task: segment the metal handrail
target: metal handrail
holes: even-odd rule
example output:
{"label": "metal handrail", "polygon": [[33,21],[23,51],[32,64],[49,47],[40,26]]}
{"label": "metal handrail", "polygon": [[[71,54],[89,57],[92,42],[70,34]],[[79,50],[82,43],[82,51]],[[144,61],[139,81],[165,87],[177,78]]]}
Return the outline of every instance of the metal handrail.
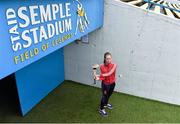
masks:
{"label": "metal handrail", "polygon": [[180,12],[180,10],[167,6],[169,5],[165,6],[159,3],[156,3],[151,0],[143,0],[149,4],[148,7],[149,10],[150,4],[153,4],[161,7],[162,8],[167,8],[174,11]]}

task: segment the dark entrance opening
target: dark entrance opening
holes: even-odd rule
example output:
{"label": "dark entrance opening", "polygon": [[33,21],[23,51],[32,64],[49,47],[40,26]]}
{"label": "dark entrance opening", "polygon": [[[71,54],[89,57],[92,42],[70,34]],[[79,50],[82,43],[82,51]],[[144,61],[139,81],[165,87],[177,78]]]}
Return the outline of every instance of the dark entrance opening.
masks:
{"label": "dark entrance opening", "polygon": [[11,75],[1,80],[0,81],[0,122],[1,122],[8,116],[20,116],[20,110],[18,96],[16,85],[15,76],[14,74]]}

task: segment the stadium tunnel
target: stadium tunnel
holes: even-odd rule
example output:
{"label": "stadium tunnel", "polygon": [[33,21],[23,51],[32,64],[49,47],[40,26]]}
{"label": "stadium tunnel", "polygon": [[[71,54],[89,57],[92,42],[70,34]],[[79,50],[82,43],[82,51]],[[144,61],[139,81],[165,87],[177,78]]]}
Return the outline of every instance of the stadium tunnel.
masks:
{"label": "stadium tunnel", "polygon": [[17,89],[16,86],[15,76],[16,75],[12,74],[6,77],[1,80],[0,81],[0,101],[1,99],[0,106],[0,115],[3,115],[3,113],[7,113],[5,114],[10,116],[13,115],[13,116],[15,115],[20,116],[20,106],[19,102]]}

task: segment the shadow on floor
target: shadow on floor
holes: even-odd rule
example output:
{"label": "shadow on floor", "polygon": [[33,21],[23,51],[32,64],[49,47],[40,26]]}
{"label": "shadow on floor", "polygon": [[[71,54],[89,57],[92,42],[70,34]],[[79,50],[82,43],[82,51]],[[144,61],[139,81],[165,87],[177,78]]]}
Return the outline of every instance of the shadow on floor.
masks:
{"label": "shadow on floor", "polygon": [[[3,118],[4,115],[14,116],[15,115],[20,116],[20,111],[18,97],[16,86],[15,78],[14,74],[11,75],[1,80],[0,81],[0,118]],[[5,113],[7,114],[4,114]]]}

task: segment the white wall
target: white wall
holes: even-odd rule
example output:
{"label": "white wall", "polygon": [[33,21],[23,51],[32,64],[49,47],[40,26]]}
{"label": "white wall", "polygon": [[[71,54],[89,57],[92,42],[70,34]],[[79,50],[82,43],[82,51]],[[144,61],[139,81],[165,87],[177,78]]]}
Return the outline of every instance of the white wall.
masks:
{"label": "white wall", "polygon": [[[90,34],[89,39],[90,44],[79,44],[73,43],[68,46],[64,48],[65,60],[65,77],[67,80],[71,80],[83,83],[90,85],[93,83],[92,76],[92,72],[91,65],[95,63],[102,63],[103,57],[104,52],[109,51],[112,53],[114,61],[118,64],[118,71],[116,75],[123,74],[123,79],[118,76],[117,80],[116,91],[117,91],[133,95],[152,99],[169,103],[178,104],[180,105],[180,20],[176,19],[172,19],[168,17],[163,15],[159,15],[152,12],[148,12],[139,8],[119,1],[113,0],[105,0],[105,14],[104,27],[101,29]],[[96,86],[99,87],[100,85],[100,81]]]}

